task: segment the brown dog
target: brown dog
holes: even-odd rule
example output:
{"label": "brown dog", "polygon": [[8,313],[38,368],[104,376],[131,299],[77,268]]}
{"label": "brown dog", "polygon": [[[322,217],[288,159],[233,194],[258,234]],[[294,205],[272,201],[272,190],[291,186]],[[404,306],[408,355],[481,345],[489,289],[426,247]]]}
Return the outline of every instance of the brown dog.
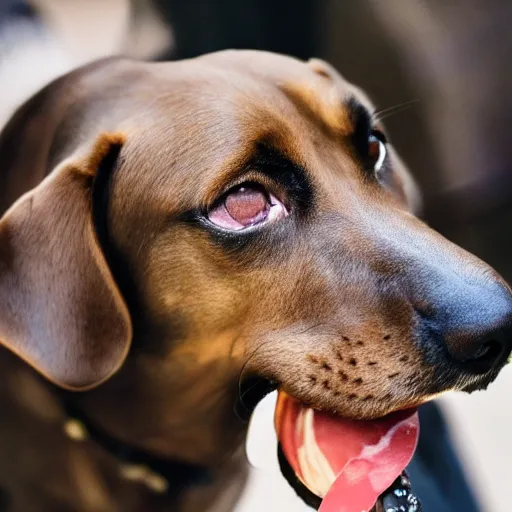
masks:
{"label": "brown dog", "polygon": [[[247,468],[241,450],[247,425],[234,414],[240,380],[249,375],[268,379],[305,403],[351,418],[372,418],[419,403],[451,388],[469,391],[486,387],[497,375],[512,349],[512,297],[507,286],[491,268],[429,229],[410,213],[415,187],[375,120],[374,109],[365,97],[322,61],[302,62],[268,53],[230,51],[176,63],[142,63],[116,59],[95,63],[59,79],[25,104],[7,125],[0,140],[0,212],[6,211],[0,222],[0,339],[18,358],[3,350],[0,355],[0,484],[9,511],[74,510],[128,510],[230,511],[242,490]],[[78,411],[95,433],[94,438],[78,444],[63,433],[69,410]],[[131,447],[136,461],[146,459],[148,468],[125,465],[115,454],[115,447]],[[70,437],[82,437],[82,433],[67,422]],[[51,381],[40,379],[22,360]],[[166,471],[165,461],[177,471]]]}

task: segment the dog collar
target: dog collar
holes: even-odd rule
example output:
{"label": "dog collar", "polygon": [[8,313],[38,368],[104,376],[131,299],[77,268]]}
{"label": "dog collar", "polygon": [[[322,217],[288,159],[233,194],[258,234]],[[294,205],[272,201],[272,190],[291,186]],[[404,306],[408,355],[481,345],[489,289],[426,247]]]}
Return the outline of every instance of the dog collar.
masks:
{"label": "dog collar", "polygon": [[133,447],[111,436],[92,422],[76,408],[65,404],[67,418],[64,423],[63,428],[67,437],[77,442],[93,442],[111,455],[118,461],[120,476],[126,480],[141,484],[151,491],[158,494],[174,494],[193,485],[205,485],[212,481],[210,471],[205,467],[175,460],[163,459],[154,456],[146,452]]}

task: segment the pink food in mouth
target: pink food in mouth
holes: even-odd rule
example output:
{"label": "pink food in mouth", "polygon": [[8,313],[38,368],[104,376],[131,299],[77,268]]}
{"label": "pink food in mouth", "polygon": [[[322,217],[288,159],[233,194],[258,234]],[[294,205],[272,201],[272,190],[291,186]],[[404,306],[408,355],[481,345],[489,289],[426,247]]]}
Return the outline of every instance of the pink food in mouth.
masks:
{"label": "pink food in mouth", "polygon": [[376,420],[351,420],[312,409],[280,390],[275,415],[276,431],[286,459],[297,476],[310,491],[323,499],[319,512],[365,512],[371,510],[378,498],[400,475],[412,458],[417,444],[419,433],[419,419],[415,409],[398,411]]}

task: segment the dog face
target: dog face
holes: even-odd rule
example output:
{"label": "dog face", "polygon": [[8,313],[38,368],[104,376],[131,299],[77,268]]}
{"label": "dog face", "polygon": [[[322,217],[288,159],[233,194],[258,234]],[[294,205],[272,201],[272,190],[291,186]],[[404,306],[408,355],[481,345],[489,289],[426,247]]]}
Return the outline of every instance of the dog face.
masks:
{"label": "dog face", "polygon": [[[419,403],[447,389],[479,390],[495,378],[511,351],[512,299],[508,287],[491,268],[431,230],[411,213],[416,200],[413,182],[376,122],[373,108],[365,96],[322,61],[303,63],[289,58],[257,52],[221,52],[190,61],[160,64],[111,61],[88,67],[52,85],[22,110],[4,132],[0,152],[20,134],[21,120],[44,101],[50,126],[38,140],[29,140],[39,167],[47,164],[52,174],[8,210],[0,223],[0,340],[59,385],[79,389],[97,386],[123,366],[116,376],[88,395],[120,391],[133,381],[133,395],[158,421],[150,437],[156,448],[165,452],[165,437],[174,419],[201,410],[226,423],[235,421],[232,410],[241,374],[266,377],[303,402],[353,418],[370,418]],[[16,155],[10,159],[25,169],[30,163]]]}

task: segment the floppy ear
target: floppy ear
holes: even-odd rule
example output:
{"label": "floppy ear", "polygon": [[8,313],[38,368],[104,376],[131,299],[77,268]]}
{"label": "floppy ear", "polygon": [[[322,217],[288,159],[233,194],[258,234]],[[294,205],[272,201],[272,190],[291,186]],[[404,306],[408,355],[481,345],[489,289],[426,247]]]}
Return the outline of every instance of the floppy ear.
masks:
{"label": "floppy ear", "polygon": [[35,188],[20,198],[0,220],[0,341],[54,383],[68,389],[86,389],[96,386],[113,374],[123,363],[130,345],[132,329],[127,307],[115,283],[97,238],[93,222],[92,201],[93,184],[99,168],[115,151],[119,152],[123,142],[122,137],[117,135],[103,135],[96,143],[89,155],[76,161],[64,162]]}

